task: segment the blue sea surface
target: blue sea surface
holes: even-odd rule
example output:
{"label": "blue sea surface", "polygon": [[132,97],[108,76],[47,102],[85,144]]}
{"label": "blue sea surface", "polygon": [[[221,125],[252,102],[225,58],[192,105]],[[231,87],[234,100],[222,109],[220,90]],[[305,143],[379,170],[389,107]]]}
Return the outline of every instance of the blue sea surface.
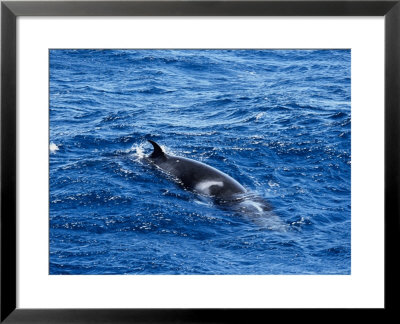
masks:
{"label": "blue sea surface", "polygon": [[[49,51],[50,77],[49,200],[49,271],[51,275],[143,274],[210,275],[215,274],[272,275],[333,274],[350,275],[351,268],[351,50],[67,50],[55,49]],[[197,160],[217,168],[235,179],[253,194],[268,202],[273,208],[273,217],[279,219],[279,226],[269,226],[270,213],[260,216],[266,222],[255,222],[247,215],[220,206],[211,199],[185,189],[144,160],[153,150],[148,138],[160,144],[167,153]]]}

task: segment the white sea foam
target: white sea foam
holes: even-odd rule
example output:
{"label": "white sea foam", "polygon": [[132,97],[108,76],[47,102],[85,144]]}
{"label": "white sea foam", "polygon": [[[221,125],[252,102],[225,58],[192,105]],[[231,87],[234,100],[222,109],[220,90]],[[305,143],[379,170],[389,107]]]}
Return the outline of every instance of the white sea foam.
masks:
{"label": "white sea foam", "polygon": [[[136,144],[132,145],[131,148],[127,149],[125,153],[131,154],[132,158],[137,161],[139,161],[143,159],[153,151],[153,149],[149,143],[147,142],[142,142],[144,143]],[[171,154],[171,151],[166,147],[162,145],[160,145],[160,146],[165,153],[170,154]]]}
{"label": "white sea foam", "polygon": [[265,114],[265,112],[260,112],[262,113],[258,113],[255,117],[257,121],[258,120],[264,116]]}
{"label": "white sea foam", "polygon": [[251,200],[245,200],[239,204],[243,205],[242,206],[253,208],[258,212],[263,212],[263,210],[262,205],[258,202]]}
{"label": "white sea foam", "polygon": [[274,187],[280,187],[280,185],[279,184],[274,182],[271,180],[270,181],[269,179],[268,184],[271,188]]}
{"label": "white sea foam", "polygon": [[55,154],[56,152],[57,150],[58,152],[59,148],[55,143],[51,142],[49,146],[50,153]]}
{"label": "white sea foam", "polygon": [[145,157],[143,146],[145,144],[142,144],[138,145],[133,145],[130,150],[136,158],[141,159]]}

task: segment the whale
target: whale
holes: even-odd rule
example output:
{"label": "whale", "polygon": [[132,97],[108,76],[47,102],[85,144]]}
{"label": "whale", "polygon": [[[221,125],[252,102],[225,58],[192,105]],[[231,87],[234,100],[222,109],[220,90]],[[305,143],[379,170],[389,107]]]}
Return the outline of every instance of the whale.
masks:
{"label": "whale", "polygon": [[273,229],[282,228],[282,223],[279,217],[273,213],[271,205],[261,197],[248,190],[236,180],[227,174],[209,165],[189,158],[167,154],[156,142],[149,140],[153,147],[153,152],[147,156],[147,160],[165,173],[170,176],[180,185],[184,188],[198,194],[212,198],[218,205],[241,214],[245,214],[251,221],[261,226]]}
{"label": "whale", "polygon": [[151,163],[152,163],[172,177],[185,188],[200,194],[220,199],[228,200],[237,195],[246,193],[247,191],[240,183],[228,175],[213,167],[204,163],[198,161],[183,157],[174,156],[166,154],[158,144],[152,140],[148,140],[153,146],[153,152],[148,157]]}

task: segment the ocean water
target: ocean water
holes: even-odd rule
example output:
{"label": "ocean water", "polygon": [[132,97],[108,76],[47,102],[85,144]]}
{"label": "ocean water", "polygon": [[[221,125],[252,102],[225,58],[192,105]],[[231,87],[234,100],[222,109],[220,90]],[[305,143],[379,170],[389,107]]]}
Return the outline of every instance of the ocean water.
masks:
{"label": "ocean water", "polygon": [[[49,202],[49,273],[53,275],[138,274],[210,275],[214,274],[271,275],[335,274],[348,275],[351,271],[351,50],[49,50],[50,75]],[[172,179],[146,162],[145,157],[153,151],[148,139],[156,140],[168,154],[190,158],[210,165],[233,177],[254,195],[269,203],[274,212],[259,215],[257,223],[244,212],[222,207],[212,199],[184,189]],[[271,219],[278,220],[278,226],[271,226]]]}

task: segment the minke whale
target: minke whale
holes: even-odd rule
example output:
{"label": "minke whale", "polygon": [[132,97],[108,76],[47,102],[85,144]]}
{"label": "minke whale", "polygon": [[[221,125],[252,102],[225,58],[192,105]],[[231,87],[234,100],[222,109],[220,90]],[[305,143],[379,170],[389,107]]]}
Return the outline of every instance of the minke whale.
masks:
{"label": "minke whale", "polygon": [[272,206],[260,197],[250,192],[237,181],[230,176],[219,170],[207,164],[188,158],[166,154],[158,144],[151,140],[147,140],[153,145],[153,152],[147,158],[148,161],[175,179],[184,188],[199,194],[210,197],[221,206],[226,207],[245,214],[253,221],[261,225],[269,226],[277,223],[269,221],[266,223],[262,220],[266,217],[270,219],[274,218],[276,220],[277,216],[272,213]]}

